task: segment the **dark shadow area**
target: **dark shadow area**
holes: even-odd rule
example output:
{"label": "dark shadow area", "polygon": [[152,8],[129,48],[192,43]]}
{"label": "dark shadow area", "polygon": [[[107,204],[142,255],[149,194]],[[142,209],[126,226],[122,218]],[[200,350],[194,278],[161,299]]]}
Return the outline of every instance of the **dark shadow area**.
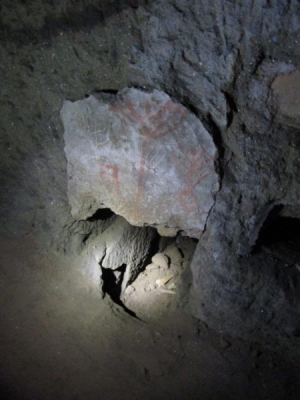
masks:
{"label": "dark shadow area", "polygon": [[103,284],[102,285],[103,299],[108,294],[112,301],[116,304],[123,308],[126,313],[135,318],[139,319],[135,313],[131,310],[126,307],[120,299],[122,290],[122,283],[123,279],[126,269],[126,264],[123,264],[118,268],[114,270],[107,268],[101,267]]}
{"label": "dark shadow area", "polygon": [[101,267],[103,284],[102,289],[104,298],[107,293],[109,295],[114,302],[118,303],[121,293],[121,283],[125,274],[126,266],[124,263],[123,265],[118,268],[114,270],[107,268]]}
{"label": "dark shadow area", "polygon": [[283,205],[276,205],[271,211],[265,221],[260,231],[255,247],[255,251],[259,250],[264,246],[269,246],[282,244],[291,245],[296,245],[300,243],[300,219],[287,216],[282,216],[280,214],[284,207]]}
{"label": "dark shadow area", "polygon": [[[94,96],[106,94],[108,95],[112,95],[116,96],[118,94],[118,90],[108,89],[104,89],[106,90],[97,90],[93,92],[93,94]],[[91,95],[89,94],[85,95],[88,97]]]}
{"label": "dark shadow area", "polygon": [[93,5],[87,5],[84,10],[67,8],[65,12],[58,17],[53,15],[44,18],[44,26],[39,29],[35,29],[29,26],[24,27],[20,23],[20,29],[13,29],[3,22],[0,14],[0,40],[8,42],[16,43],[20,46],[30,44],[35,44],[41,41],[43,41],[44,46],[51,45],[51,38],[58,36],[63,32],[67,33],[69,32],[88,31],[97,25],[102,24],[114,15],[119,13],[126,9],[135,9],[142,5],[146,5],[150,2],[146,0],[122,0],[124,1],[114,0],[108,1],[102,0]]}
{"label": "dark shadow area", "polygon": [[98,209],[91,217],[87,218],[87,221],[92,222],[100,220],[106,220],[110,218],[115,215],[113,211],[112,210],[108,208],[103,208],[105,209]]}
{"label": "dark shadow area", "polygon": [[226,100],[227,106],[227,129],[230,127],[233,121],[234,115],[234,113],[237,113],[238,111],[236,104],[233,98],[229,93],[225,92],[223,92],[224,95]]}
{"label": "dark shadow area", "polygon": [[206,129],[212,136],[214,143],[217,148],[218,152],[218,156],[215,162],[216,164],[217,171],[218,171],[221,179],[220,180],[220,184],[222,184],[222,180],[224,175],[225,161],[224,162],[225,150],[224,142],[223,140],[221,131],[215,122],[211,114],[206,115],[208,116],[202,118],[201,121]]}
{"label": "dark shadow area", "polygon": [[20,383],[13,378],[7,374],[6,368],[5,367],[0,369],[0,399],[3,400],[30,400],[33,398],[29,397],[25,392],[24,394],[24,389]]}
{"label": "dark shadow area", "polygon": [[1,382],[0,385],[1,400],[26,400],[28,399],[24,396],[20,394],[16,394],[13,389],[9,387],[4,383]]}
{"label": "dark shadow area", "polygon": [[265,245],[278,244],[276,243],[295,241],[300,239],[300,219],[288,217],[279,217],[275,219],[267,226],[262,229],[259,239],[262,245]]}
{"label": "dark shadow area", "polygon": [[[150,227],[150,228],[147,229],[153,229],[154,233],[155,232],[150,243],[150,246],[149,251],[147,256],[144,260],[143,264],[140,268],[138,274],[143,273],[141,272],[145,271],[147,265],[151,263],[151,260],[154,255],[158,252],[159,252],[161,243],[163,238],[164,237],[160,236],[156,229]],[[129,285],[136,279],[137,275],[134,278],[134,276],[128,281],[127,285]],[[143,228],[139,228],[140,230],[145,229]]]}

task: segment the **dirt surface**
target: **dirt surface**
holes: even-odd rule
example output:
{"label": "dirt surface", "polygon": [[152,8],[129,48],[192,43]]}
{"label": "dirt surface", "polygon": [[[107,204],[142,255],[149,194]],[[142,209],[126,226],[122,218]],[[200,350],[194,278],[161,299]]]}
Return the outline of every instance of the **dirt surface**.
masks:
{"label": "dirt surface", "polygon": [[[55,255],[43,243],[44,239],[30,235],[23,237],[1,237],[1,291],[0,312],[1,324],[0,353],[1,399],[28,399],[32,400],[65,399],[79,400],[84,399],[213,399],[298,399],[300,394],[299,364],[290,362],[279,355],[249,343],[218,335],[180,310],[165,310],[162,316],[152,323],[143,322],[131,317],[107,299],[102,300],[101,291],[93,274],[84,267],[80,257],[70,258]],[[155,303],[151,312],[155,314]]]}

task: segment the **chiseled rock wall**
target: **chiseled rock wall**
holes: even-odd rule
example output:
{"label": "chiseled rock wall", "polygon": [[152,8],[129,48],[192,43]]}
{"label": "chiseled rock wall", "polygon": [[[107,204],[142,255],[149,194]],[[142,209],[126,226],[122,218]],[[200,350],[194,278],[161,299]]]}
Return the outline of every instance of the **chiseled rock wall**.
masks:
{"label": "chiseled rock wall", "polygon": [[216,148],[210,135],[197,117],[181,105],[175,102],[166,94],[156,90],[150,93],[134,89],[124,89],[115,96],[111,95],[108,100],[98,99],[92,96],[86,99],[75,102],[65,101],[61,114],[64,125],[65,150],[68,161],[68,194],[73,216],[77,219],[87,219],[99,208],[109,208],[135,226],[154,225],[163,236],[175,236],[178,230],[189,236],[199,237],[205,226],[208,214],[214,203],[214,198],[219,188],[217,175],[215,171]]}

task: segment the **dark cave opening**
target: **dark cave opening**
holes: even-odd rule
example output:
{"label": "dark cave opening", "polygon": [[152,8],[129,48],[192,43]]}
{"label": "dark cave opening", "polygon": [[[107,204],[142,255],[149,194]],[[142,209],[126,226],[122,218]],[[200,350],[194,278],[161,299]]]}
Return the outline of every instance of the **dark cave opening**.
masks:
{"label": "dark cave opening", "polygon": [[98,209],[91,217],[87,218],[87,221],[92,222],[94,222],[100,220],[106,220],[110,218],[114,215],[115,215],[113,211],[109,208],[105,208],[101,209]]}
{"label": "dark cave opening", "polygon": [[298,218],[287,215],[284,214],[284,205],[276,205],[271,211],[263,224],[258,237],[255,248],[256,251],[260,250],[264,247],[283,246],[286,248],[297,250],[299,249],[300,239],[300,218]]}
{"label": "dark cave opening", "polygon": [[295,242],[300,240],[300,219],[296,218],[288,217],[277,217],[262,229],[260,237],[260,241],[261,245],[269,245],[284,242]]}

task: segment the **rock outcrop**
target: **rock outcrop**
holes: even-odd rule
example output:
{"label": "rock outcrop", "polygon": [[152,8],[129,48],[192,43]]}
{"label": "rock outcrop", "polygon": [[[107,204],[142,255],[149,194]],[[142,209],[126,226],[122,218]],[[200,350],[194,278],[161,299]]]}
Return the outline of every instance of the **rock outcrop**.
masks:
{"label": "rock outcrop", "polygon": [[188,236],[199,237],[205,226],[208,214],[214,203],[214,198],[219,188],[217,175],[215,171],[216,148],[210,135],[198,118],[181,105],[175,102],[166,94],[156,90],[150,93],[134,89],[124,89],[116,96],[109,96],[109,100],[97,99],[93,96],[75,103],[65,102],[61,112],[65,130],[65,150],[68,161],[68,194],[72,215],[77,219],[86,219],[100,208],[109,208],[126,219],[133,225],[139,226],[150,225],[155,226],[162,235],[173,236],[179,231]]}

